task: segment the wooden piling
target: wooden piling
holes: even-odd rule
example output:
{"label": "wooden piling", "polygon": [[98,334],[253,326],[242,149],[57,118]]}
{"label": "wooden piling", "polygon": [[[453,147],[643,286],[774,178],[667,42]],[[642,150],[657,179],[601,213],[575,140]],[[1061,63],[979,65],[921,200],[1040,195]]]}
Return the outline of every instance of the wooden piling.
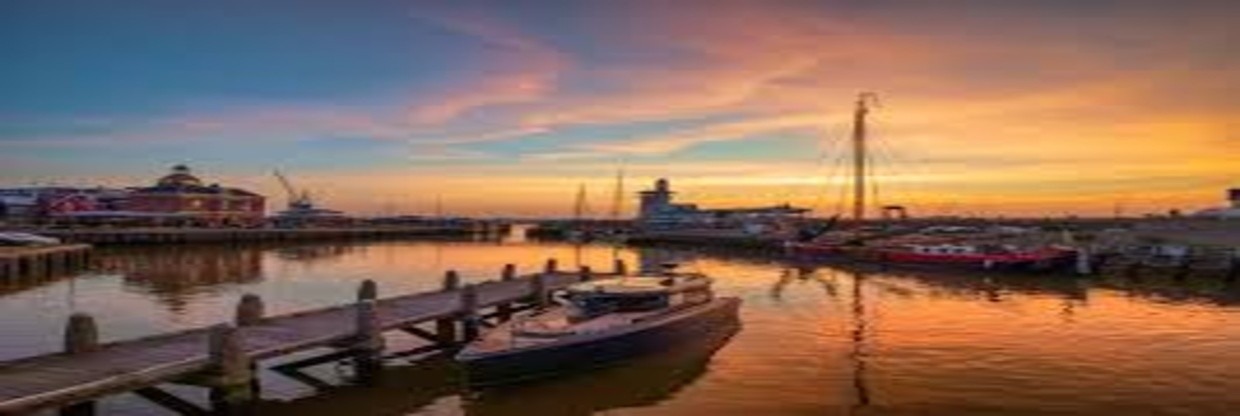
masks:
{"label": "wooden piling", "polygon": [[92,351],[98,349],[98,333],[96,324],[92,316],[84,313],[74,313],[69,318],[65,329],[64,340],[64,351],[69,354],[77,354]]}
{"label": "wooden piling", "polygon": [[12,258],[0,258],[0,276],[3,280],[3,282],[7,282],[11,280],[15,280],[18,274],[19,269],[17,260]]}
{"label": "wooden piling", "polygon": [[585,282],[590,280],[594,277],[590,267],[584,265],[580,267],[579,274],[579,281]]}
{"label": "wooden piling", "polygon": [[1231,259],[1230,266],[1226,277],[1227,281],[1231,282],[1235,282],[1240,276],[1240,256],[1236,256]]}
{"label": "wooden piling", "polygon": [[242,414],[250,406],[255,398],[253,361],[244,352],[241,336],[236,327],[228,324],[219,324],[211,329],[209,336],[209,348],[210,366],[207,371],[210,388],[210,400],[215,411],[221,414]]}
{"label": "wooden piling", "polygon": [[365,381],[373,380],[379,373],[382,367],[382,361],[381,354],[384,348],[384,340],[377,312],[375,300],[369,299],[357,302],[355,320],[356,341],[353,345],[356,375],[360,380]]}
{"label": "wooden piling", "polygon": [[359,285],[357,297],[357,301],[372,300],[376,300],[378,296],[378,292],[377,283],[371,279],[366,279]]}
{"label": "wooden piling", "polygon": [[[512,315],[512,304],[509,302],[504,302],[496,305],[496,316],[501,321],[506,321],[510,319]],[[511,264],[506,264],[502,270],[500,280],[504,282],[513,281],[516,277],[516,272],[515,265],[510,263]]]}
{"label": "wooden piling", "polygon": [[615,273],[619,276],[624,276],[628,274],[627,265],[623,259],[614,259],[614,269]]}
{"label": "wooden piling", "polygon": [[558,269],[558,261],[554,258],[549,258],[546,262],[544,269],[544,273],[551,274],[557,273]]}
{"label": "wooden piling", "polygon": [[540,308],[548,306],[547,282],[548,274],[535,274],[531,280],[531,302],[535,304]]}
{"label": "wooden piling", "polygon": [[[75,313],[69,317],[65,328],[64,339],[64,352],[71,355],[89,352],[98,349],[98,332],[94,319],[90,315],[82,313]],[[84,401],[61,408],[59,412],[60,416],[90,416],[96,413],[96,401]]]}
{"label": "wooden piling", "polygon": [[234,324],[239,327],[255,325],[261,322],[264,316],[265,307],[261,297],[255,294],[249,293],[242,296],[238,303],[235,315],[235,320]]}
{"label": "wooden piling", "polygon": [[478,312],[478,295],[476,286],[472,283],[463,287],[460,292],[461,296],[460,300],[461,308],[460,312],[463,330],[463,342],[469,342],[475,340],[479,336],[480,320]]}
{"label": "wooden piling", "polygon": [[445,274],[442,286],[442,291],[450,291],[458,289],[460,286],[460,278],[458,273],[454,270],[448,270]]}
{"label": "wooden piling", "polygon": [[[436,320],[436,332],[441,343],[445,345],[451,345],[457,343],[456,318],[444,318]],[[449,270],[445,274],[442,286],[442,291],[451,291],[460,288],[460,278],[457,272],[453,270]]]}

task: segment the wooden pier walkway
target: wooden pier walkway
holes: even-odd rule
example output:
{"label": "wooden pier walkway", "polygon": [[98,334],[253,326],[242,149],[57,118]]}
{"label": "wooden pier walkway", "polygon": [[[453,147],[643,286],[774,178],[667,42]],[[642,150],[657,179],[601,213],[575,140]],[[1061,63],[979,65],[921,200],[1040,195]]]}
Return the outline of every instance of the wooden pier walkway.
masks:
{"label": "wooden pier walkway", "polygon": [[[554,261],[549,261],[547,269],[540,273],[518,277],[511,266],[506,267],[501,280],[464,285],[453,271],[446,275],[443,290],[377,300],[374,282],[364,282],[354,304],[263,318],[261,300],[250,294],[239,303],[235,326],[230,324],[97,345],[93,319],[82,315],[71,318],[66,334],[66,352],[38,356],[0,363],[0,414],[11,414],[52,407],[62,407],[62,413],[92,414],[93,399],[112,394],[148,390],[161,383],[175,382],[199,385],[221,390],[226,397],[229,388],[247,390],[256,380],[252,374],[255,362],[317,347],[337,348],[336,356],[370,354],[376,362],[382,349],[382,331],[402,330],[449,347],[469,340],[479,330],[469,322],[485,324],[485,317],[507,318],[512,311],[546,301],[549,292],[597,275],[587,269],[571,273],[555,271]],[[428,322],[436,322],[436,333],[415,326]],[[618,272],[623,272],[623,263],[617,263]],[[495,312],[487,314],[485,308],[494,308]]]}

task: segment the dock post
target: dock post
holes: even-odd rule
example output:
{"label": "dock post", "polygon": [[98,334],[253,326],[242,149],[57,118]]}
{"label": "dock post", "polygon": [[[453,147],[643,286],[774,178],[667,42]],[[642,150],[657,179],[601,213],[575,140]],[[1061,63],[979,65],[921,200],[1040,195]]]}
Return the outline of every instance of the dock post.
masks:
{"label": "dock post", "polygon": [[514,264],[508,262],[504,267],[501,273],[501,281],[510,281],[516,279],[516,269]]}
{"label": "dock post", "polygon": [[579,281],[584,282],[591,280],[593,278],[593,274],[591,268],[584,265],[580,267],[579,274]]}
{"label": "dock post", "polygon": [[531,281],[531,297],[534,304],[539,308],[546,307],[548,303],[547,284],[546,280],[549,276],[546,274],[535,274]]}
{"label": "dock post", "polygon": [[[90,315],[82,313],[75,313],[68,318],[64,336],[64,352],[71,355],[95,351],[98,347],[98,332],[94,319]],[[63,416],[89,416],[96,414],[96,405],[94,401],[84,401],[60,408],[59,414]]]}
{"label": "dock post", "polygon": [[377,313],[375,300],[369,299],[359,301],[356,305],[356,320],[355,324],[356,340],[353,346],[354,352],[354,360],[357,378],[364,382],[373,381],[380,372],[382,365],[381,354],[384,348],[384,340]]}
{"label": "dock post", "polygon": [[237,306],[234,324],[239,327],[256,325],[262,321],[265,309],[263,301],[258,295],[251,293],[246,293],[240,300]]}
{"label": "dock post", "polygon": [[619,276],[624,276],[628,274],[627,269],[627,265],[623,259],[614,259],[614,269],[615,273]]}
{"label": "dock post", "polygon": [[42,255],[36,255],[29,257],[30,271],[28,275],[36,279],[42,278],[46,271],[44,266],[45,266]]}
{"label": "dock post", "polygon": [[359,285],[357,297],[358,301],[371,300],[376,300],[378,296],[378,292],[377,283],[371,279],[366,279]]}
{"label": "dock post", "polygon": [[444,291],[450,291],[459,289],[460,285],[460,278],[458,273],[454,270],[450,270],[445,272],[442,289]]}
{"label": "dock post", "polygon": [[1192,259],[1188,256],[1183,256],[1176,265],[1172,275],[1173,280],[1180,282],[1186,280],[1191,270]]}
{"label": "dock post", "polygon": [[70,316],[65,330],[64,339],[64,349],[67,354],[77,354],[92,351],[98,348],[98,333],[96,324],[92,316],[84,313],[75,313]]}
{"label": "dock post", "polygon": [[252,360],[245,354],[237,327],[227,324],[219,324],[212,328],[209,335],[209,347],[210,367],[208,371],[211,380],[210,401],[215,412],[221,414],[244,414],[255,398],[256,382],[254,378],[254,369]]}
{"label": "dock post", "polygon": [[1238,250],[1233,256],[1230,261],[1230,266],[1226,278],[1228,282],[1235,282],[1240,275],[1240,250]]}
{"label": "dock post", "polygon": [[[452,345],[457,342],[456,319],[450,317],[436,320],[436,332],[439,337],[439,343],[446,345]],[[460,278],[458,273],[454,270],[450,270],[445,273],[443,282],[442,291],[446,292],[459,289],[460,285]]]}
{"label": "dock post", "polygon": [[470,284],[463,287],[460,292],[461,296],[460,300],[461,304],[461,316],[463,331],[463,342],[470,342],[478,338],[480,324],[478,312],[478,294],[476,285]]}
{"label": "dock post", "polygon": [[[510,302],[503,302],[496,306],[496,315],[500,321],[506,321],[510,319],[512,314],[512,306]],[[514,264],[509,263],[505,265],[501,273],[501,281],[506,282],[513,281],[516,277],[516,270]]]}
{"label": "dock post", "polygon": [[544,269],[544,273],[548,274],[552,274],[557,273],[558,269],[558,261],[554,258],[549,258],[546,262]]}
{"label": "dock post", "polygon": [[6,283],[13,280],[16,280],[20,269],[18,260],[14,258],[0,260],[0,277],[3,277]]}

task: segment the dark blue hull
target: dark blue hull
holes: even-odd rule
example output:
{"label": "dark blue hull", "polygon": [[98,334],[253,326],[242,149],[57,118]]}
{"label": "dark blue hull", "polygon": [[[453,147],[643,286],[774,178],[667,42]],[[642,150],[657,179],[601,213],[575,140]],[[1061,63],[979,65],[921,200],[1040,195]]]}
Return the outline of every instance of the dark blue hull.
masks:
{"label": "dark blue hull", "polygon": [[736,298],[717,298],[706,304],[641,323],[603,335],[479,357],[457,358],[464,366],[468,383],[477,386],[509,383],[585,370],[618,363],[629,359],[662,352],[678,344],[711,337],[716,334],[732,334],[739,324],[737,313],[741,301]]}

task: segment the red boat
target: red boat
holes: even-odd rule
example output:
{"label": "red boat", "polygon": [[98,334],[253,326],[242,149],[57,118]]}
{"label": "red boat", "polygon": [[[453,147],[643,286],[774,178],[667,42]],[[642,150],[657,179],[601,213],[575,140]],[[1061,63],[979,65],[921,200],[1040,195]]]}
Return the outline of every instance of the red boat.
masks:
{"label": "red boat", "polygon": [[939,244],[941,245],[910,245],[902,247],[882,247],[873,250],[880,261],[894,263],[912,263],[971,266],[986,269],[1024,268],[1044,270],[1071,264],[1075,257],[1075,250],[1051,246],[1023,249],[1007,246],[981,245]]}

